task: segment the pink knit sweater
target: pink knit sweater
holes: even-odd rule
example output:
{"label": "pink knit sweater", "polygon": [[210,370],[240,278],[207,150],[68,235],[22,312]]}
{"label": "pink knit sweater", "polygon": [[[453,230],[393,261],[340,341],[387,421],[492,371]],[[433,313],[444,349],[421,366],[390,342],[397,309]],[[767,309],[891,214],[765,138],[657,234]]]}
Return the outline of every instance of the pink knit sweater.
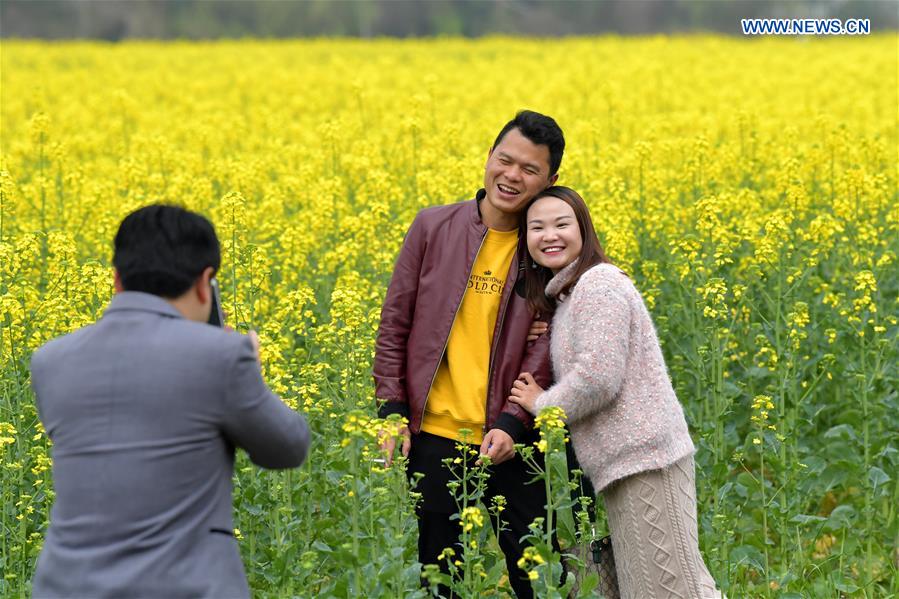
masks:
{"label": "pink knit sweater", "polygon": [[[614,481],[639,472],[663,468],[694,452],[682,408],[676,397],[670,381],[652,321],[639,293],[627,276],[612,264],[598,264],[583,274],[568,297],[560,299],[551,327],[551,354],[556,383],[537,398],[536,407],[538,411],[547,406],[559,406],[565,411],[575,451],[582,467],[598,492]],[[547,285],[546,294],[554,297],[571,276],[576,262],[559,271]]]}

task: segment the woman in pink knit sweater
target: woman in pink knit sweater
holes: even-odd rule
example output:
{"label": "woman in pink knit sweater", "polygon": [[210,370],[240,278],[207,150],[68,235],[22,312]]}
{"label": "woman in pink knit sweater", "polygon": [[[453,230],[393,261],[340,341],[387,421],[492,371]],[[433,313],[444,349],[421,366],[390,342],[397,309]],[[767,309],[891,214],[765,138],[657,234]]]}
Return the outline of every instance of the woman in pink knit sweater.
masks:
{"label": "woman in pink knit sweater", "polygon": [[721,597],[699,552],[693,456],[694,450],[680,403],[675,396],[650,315],[629,277],[605,258],[584,200],[571,189],[556,185],[539,194],[523,214],[522,230],[526,230],[528,247],[526,293],[534,308],[544,313],[556,308],[551,327],[551,354],[556,382],[547,390],[540,388],[529,373],[522,373],[508,399],[535,414],[547,405],[564,409],[579,463],[605,501],[622,598],[628,599]]}

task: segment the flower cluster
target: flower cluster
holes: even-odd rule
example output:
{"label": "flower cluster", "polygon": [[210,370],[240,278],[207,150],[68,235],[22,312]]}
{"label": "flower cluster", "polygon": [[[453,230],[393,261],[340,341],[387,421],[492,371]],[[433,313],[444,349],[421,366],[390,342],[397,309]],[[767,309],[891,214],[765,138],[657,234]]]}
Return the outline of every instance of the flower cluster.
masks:
{"label": "flower cluster", "polygon": [[753,399],[752,406],[753,414],[752,412],[751,420],[757,427],[761,435],[754,437],[752,441],[754,445],[761,445],[763,442],[763,434],[765,429],[772,430],[776,430],[775,426],[769,423],[770,413],[775,407],[770,396],[765,395],[758,395]]}
{"label": "flower cluster", "polygon": [[471,506],[464,508],[460,516],[460,525],[465,532],[469,532],[473,530],[482,528],[484,524],[484,515],[480,508],[476,506]]}
{"label": "flower cluster", "polygon": [[539,574],[536,568],[541,565],[545,564],[545,560],[540,554],[538,550],[534,547],[526,547],[523,552],[522,556],[517,562],[517,567],[528,572],[528,577],[532,580],[537,580]]}

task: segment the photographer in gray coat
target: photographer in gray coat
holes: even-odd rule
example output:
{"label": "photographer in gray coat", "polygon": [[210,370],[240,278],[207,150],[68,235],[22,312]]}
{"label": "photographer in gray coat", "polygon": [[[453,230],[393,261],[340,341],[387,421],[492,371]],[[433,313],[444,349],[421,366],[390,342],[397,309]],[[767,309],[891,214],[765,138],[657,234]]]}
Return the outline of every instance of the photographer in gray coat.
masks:
{"label": "photographer in gray coat", "polygon": [[269,390],[260,373],[258,339],[207,324],[213,303],[210,280],[220,265],[220,245],[209,220],[176,206],[152,205],[126,216],[114,240],[115,294],[99,322],[47,343],[31,357],[32,382],[41,419],[52,443],[55,498],[49,527],[33,581],[33,597],[217,597],[249,597],[249,592],[233,529],[231,484],[236,446],[244,448],[253,462],[265,468],[295,468],[304,461],[310,443],[307,422]]}

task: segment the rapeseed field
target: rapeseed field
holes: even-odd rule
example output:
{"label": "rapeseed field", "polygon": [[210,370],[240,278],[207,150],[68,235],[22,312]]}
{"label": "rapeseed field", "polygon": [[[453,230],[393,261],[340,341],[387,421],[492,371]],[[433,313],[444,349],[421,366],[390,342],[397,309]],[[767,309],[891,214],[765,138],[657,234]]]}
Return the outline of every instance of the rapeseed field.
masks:
{"label": "rapeseed field", "polygon": [[[29,355],[45,341],[96,321],[112,294],[111,247],[117,224],[128,212],[151,202],[176,202],[211,217],[223,244],[222,290],[232,326],[260,331],[265,378],[290,406],[308,414],[316,442],[306,466],[296,472],[265,472],[240,458],[235,483],[236,532],[255,597],[420,597],[413,502],[402,470],[379,463],[371,365],[380,305],[405,229],[421,207],[472,198],[481,183],[487,151],[500,127],[523,107],[553,115],[564,130],[568,144],[559,182],[583,193],[609,256],[632,275],[650,307],[696,445],[701,547],[712,572],[729,597],[885,597],[899,595],[899,419],[897,321],[899,310],[899,195],[897,191],[897,58],[895,37],[740,39],[693,37],[440,40],[45,43],[3,40],[0,56],[0,529],[0,596],[25,596],[50,515],[52,448],[38,420],[28,375]],[[462,587],[487,597],[508,595],[504,564],[484,518],[502,520],[502,504],[460,509],[467,550],[452,559]],[[553,596],[550,558],[532,553],[524,563],[542,596]]]}

